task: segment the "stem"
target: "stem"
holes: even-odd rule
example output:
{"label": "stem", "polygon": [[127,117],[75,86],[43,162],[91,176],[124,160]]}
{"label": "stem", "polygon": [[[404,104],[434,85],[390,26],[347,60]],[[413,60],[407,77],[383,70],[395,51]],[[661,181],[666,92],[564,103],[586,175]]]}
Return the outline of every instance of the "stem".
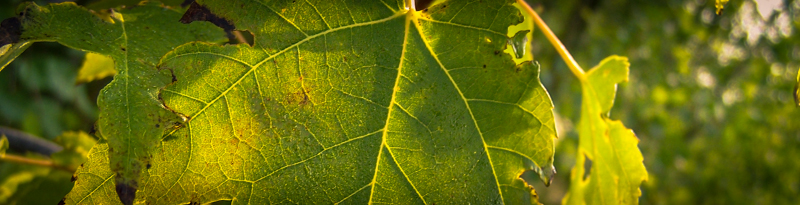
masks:
{"label": "stem", "polygon": [[533,18],[535,26],[540,28],[545,36],[559,53],[565,62],[573,73],[578,79],[582,81],[586,79],[585,73],[562,43],[546,24],[532,8],[523,0],[517,0],[517,2],[523,6],[528,14]]}
{"label": "stem", "polygon": [[7,127],[0,126],[0,135],[4,135],[7,137],[9,144],[9,149],[19,152],[23,153],[27,151],[38,153],[45,156],[49,156],[54,153],[55,153],[60,151],[64,149],[60,146],[52,142],[39,137],[34,136],[25,132]]}
{"label": "stem", "polygon": [[1,156],[0,157],[0,161],[4,161],[22,164],[34,165],[38,166],[49,167],[57,169],[71,173],[74,173],[76,170],[56,164],[52,161],[50,160],[34,159],[10,154],[6,154]]}
{"label": "stem", "polygon": [[404,1],[406,5],[410,12],[411,11],[416,11],[415,4],[415,0],[404,0]]}

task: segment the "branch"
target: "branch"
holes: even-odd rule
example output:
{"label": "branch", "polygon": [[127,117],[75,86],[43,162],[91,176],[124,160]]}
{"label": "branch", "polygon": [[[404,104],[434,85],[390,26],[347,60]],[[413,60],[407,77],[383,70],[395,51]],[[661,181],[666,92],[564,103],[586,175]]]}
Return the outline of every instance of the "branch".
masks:
{"label": "branch", "polygon": [[0,135],[6,135],[9,143],[9,148],[16,151],[21,152],[29,151],[41,154],[48,157],[52,154],[64,149],[60,146],[52,142],[32,135],[21,131],[6,127],[0,126]]}
{"label": "branch", "polygon": [[76,171],[75,169],[67,167],[54,163],[52,160],[36,159],[24,157],[11,154],[0,155],[0,161],[4,161],[16,163],[21,164],[25,164],[38,166],[49,167],[60,170],[69,172],[70,173],[75,173]]}
{"label": "branch", "polygon": [[528,14],[533,18],[535,27],[539,27],[542,31],[545,36],[559,53],[565,62],[573,73],[579,80],[584,81],[586,77],[584,71],[577,63],[569,52],[562,43],[546,24],[532,8],[523,0],[517,0],[517,2],[523,6]]}

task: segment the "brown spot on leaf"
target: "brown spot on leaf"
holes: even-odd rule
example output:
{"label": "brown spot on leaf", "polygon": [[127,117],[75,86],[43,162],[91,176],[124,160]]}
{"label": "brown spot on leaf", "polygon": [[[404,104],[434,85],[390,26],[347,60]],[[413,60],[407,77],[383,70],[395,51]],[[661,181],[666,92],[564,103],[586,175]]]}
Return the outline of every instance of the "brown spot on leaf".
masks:
{"label": "brown spot on leaf", "polygon": [[11,17],[4,20],[0,23],[0,47],[9,44],[18,42],[22,32],[22,26],[19,18],[15,17]]}
{"label": "brown spot on leaf", "polygon": [[136,188],[133,186],[123,183],[119,183],[118,181],[115,188],[118,196],[121,202],[126,205],[132,205],[135,198]]}
{"label": "brown spot on leaf", "polygon": [[94,136],[96,134],[97,130],[97,124],[93,124],[89,133],[89,134]]}
{"label": "brown spot on leaf", "polygon": [[235,28],[231,22],[224,18],[215,15],[207,8],[201,5],[196,2],[191,2],[191,4],[180,20],[180,22],[186,24],[190,23],[194,21],[208,21],[221,28],[227,33],[227,36],[230,41],[234,41],[237,39],[232,32]]}
{"label": "brown spot on leaf", "polygon": [[171,82],[173,83],[177,81],[176,75],[175,75],[173,70],[171,69],[169,69],[171,74],[172,80]]}

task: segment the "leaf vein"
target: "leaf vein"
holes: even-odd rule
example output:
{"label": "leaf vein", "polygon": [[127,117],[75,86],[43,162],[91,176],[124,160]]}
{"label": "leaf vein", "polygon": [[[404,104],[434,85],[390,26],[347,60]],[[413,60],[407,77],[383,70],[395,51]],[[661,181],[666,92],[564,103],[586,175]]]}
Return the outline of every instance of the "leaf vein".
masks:
{"label": "leaf vein", "polygon": [[354,138],[350,139],[340,143],[327,148],[319,152],[313,156],[309,157],[305,159],[292,164],[286,165],[252,182],[257,182],[266,178],[278,172],[287,168],[295,166],[303,163],[319,156],[326,151],[327,151],[345,144],[352,142],[356,140],[362,139],[372,135],[383,131],[383,129]]}
{"label": "leaf vein", "polygon": [[[487,145],[483,135],[467,100],[463,93],[460,89],[458,85],[447,70],[447,69],[441,62],[438,57],[435,53],[432,48],[424,38],[425,35],[422,32],[421,28],[417,30],[419,35],[430,54],[432,56],[453,85],[459,95],[464,103],[478,133],[481,139],[487,158],[488,158],[496,185],[498,188],[498,193],[502,201],[504,201],[502,194],[499,189],[499,182],[497,176],[491,157],[488,153]],[[418,24],[414,25],[418,27],[422,26]]]}
{"label": "leaf vein", "polygon": [[483,31],[491,33],[502,36],[506,38],[508,38],[508,36],[499,32],[492,30],[484,28],[482,28],[466,25],[456,23],[441,21],[430,19],[420,18],[420,20],[428,21],[430,22],[444,24],[449,25],[466,28]]}

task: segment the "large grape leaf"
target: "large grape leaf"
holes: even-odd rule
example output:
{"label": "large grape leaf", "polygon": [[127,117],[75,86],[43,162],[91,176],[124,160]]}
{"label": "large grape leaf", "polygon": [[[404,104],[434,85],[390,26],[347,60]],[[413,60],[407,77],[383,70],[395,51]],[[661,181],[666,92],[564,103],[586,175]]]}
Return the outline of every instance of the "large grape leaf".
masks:
{"label": "large grape leaf", "polygon": [[18,8],[19,16],[4,20],[2,31],[17,35],[9,45],[1,45],[5,50],[1,59],[12,59],[23,50],[32,42],[45,41],[56,41],[69,47],[110,57],[119,72],[111,83],[102,90],[98,98],[100,114],[97,126],[99,135],[109,142],[110,169],[118,174],[115,181],[117,190],[131,200],[137,186],[140,173],[150,159],[151,150],[160,140],[166,129],[183,120],[163,107],[157,97],[157,90],[172,81],[171,71],[155,67],[161,55],[181,44],[196,40],[214,41],[224,38],[221,30],[208,23],[200,23],[188,26],[183,25],[176,20],[181,17],[181,12],[163,7],[158,3],[146,3],[131,9],[111,13],[111,18],[100,18],[89,11],[72,3],[49,4],[41,7],[33,3],[25,3]]}
{"label": "large grape leaf", "polygon": [[[529,62],[515,64],[510,54],[503,52],[508,41],[507,27],[522,22],[523,17],[510,1],[446,1],[423,11],[407,10],[402,1],[269,1],[226,0],[222,1],[197,1],[183,19],[207,19],[252,32],[255,44],[219,46],[205,43],[192,43],[179,47],[162,58],[160,67],[173,70],[177,81],[160,91],[165,105],[186,118],[187,122],[164,139],[152,154],[152,160],[145,171],[135,201],[158,204],[203,203],[219,200],[256,204],[277,203],[315,204],[320,203],[447,203],[464,204],[535,203],[535,191],[519,177],[525,171],[535,171],[547,182],[552,171],[554,128],[552,104],[538,77],[538,68]],[[79,172],[76,188],[67,197],[67,204],[117,203],[110,180],[115,173],[107,170],[108,161],[92,158]],[[106,146],[98,145],[92,155],[102,156]]]}
{"label": "large grape leaf", "polygon": [[[624,126],[621,122],[608,119],[608,114],[613,105],[617,83],[627,81],[629,69],[629,64],[626,57],[612,56],[605,59],[597,66],[591,69],[581,81],[583,90],[580,122],[578,126],[579,138],[578,157],[571,174],[571,183],[569,191],[563,200],[564,204],[638,204],[638,198],[641,194],[639,186],[647,177],[642,155],[637,146],[638,140],[632,131]],[[585,166],[588,162],[591,167],[586,174]]]}

